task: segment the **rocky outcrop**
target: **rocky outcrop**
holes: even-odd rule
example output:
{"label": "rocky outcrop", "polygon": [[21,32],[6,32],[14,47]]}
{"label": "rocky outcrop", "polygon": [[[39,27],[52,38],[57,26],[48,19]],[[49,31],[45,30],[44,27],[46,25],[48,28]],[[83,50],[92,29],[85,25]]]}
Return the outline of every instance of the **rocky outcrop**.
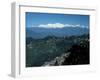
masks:
{"label": "rocky outcrop", "polygon": [[71,53],[65,53],[63,54],[59,57],[57,57],[53,60],[49,62],[46,62],[42,65],[45,66],[57,66],[62,65],[62,64],[69,55]]}
{"label": "rocky outcrop", "polygon": [[43,66],[53,66],[66,65],[76,65],[89,64],[90,63],[90,59],[89,48],[89,40],[87,39],[88,40],[80,41],[81,42],[73,45],[72,46],[68,51],[68,52],[65,53],[58,57],[57,57],[53,60],[49,62],[45,62]]}

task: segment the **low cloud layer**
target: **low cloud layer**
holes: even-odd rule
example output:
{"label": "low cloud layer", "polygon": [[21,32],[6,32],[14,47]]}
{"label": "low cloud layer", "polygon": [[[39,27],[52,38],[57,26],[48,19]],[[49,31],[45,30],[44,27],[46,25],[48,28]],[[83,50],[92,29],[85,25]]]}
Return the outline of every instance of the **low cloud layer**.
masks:
{"label": "low cloud layer", "polygon": [[78,24],[74,25],[72,24],[68,24],[56,23],[50,24],[52,23],[47,23],[49,24],[41,24],[37,27],[48,28],[58,28],[71,27],[79,27],[84,28],[88,28],[88,26],[86,26]]}

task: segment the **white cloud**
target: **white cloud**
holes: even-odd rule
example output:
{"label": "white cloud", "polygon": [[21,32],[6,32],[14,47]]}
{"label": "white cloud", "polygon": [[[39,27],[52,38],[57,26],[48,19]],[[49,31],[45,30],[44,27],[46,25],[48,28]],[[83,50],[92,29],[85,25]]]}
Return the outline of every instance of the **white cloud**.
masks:
{"label": "white cloud", "polygon": [[58,28],[71,27],[81,27],[83,28],[88,27],[83,25],[78,24],[72,25],[74,24],[68,24],[56,23],[50,24],[52,23],[47,23],[49,24],[41,24],[37,27],[48,28]]}
{"label": "white cloud", "polygon": [[60,23],[57,23],[53,24],[42,24],[37,27],[49,28],[61,28],[65,27],[65,25]]}

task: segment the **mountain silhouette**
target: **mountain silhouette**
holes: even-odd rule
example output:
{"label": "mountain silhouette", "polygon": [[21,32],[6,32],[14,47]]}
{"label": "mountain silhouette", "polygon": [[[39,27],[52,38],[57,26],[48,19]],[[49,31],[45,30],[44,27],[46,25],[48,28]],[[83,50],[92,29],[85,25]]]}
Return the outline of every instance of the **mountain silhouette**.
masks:
{"label": "mountain silhouette", "polygon": [[46,38],[44,37],[51,36],[61,37],[68,36],[78,36],[84,34],[88,34],[89,33],[89,29],[87,28],[75,27],[71,27],[57,28],[47,28],[33,27],[29,27],[27,28],[26,29],[26,37],[31,37],[35,39]]}

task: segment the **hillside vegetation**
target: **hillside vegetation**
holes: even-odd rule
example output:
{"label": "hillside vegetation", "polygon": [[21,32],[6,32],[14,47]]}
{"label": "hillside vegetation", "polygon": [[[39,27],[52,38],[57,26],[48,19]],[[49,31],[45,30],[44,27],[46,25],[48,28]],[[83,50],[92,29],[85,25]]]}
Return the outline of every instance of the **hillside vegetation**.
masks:
{"label": "hillside vegetation", "polygon": [[66,36],[62,37],[48,36],[42,39],[34,39],[31,37],[27,37],[26,40],[26,67],[44,66],[49,65],[49,66],[64,65],[68,65],[83,64],[89,64],[89,35],[83,34],[85,35],[77,36],[72,36],[68,37]]}

